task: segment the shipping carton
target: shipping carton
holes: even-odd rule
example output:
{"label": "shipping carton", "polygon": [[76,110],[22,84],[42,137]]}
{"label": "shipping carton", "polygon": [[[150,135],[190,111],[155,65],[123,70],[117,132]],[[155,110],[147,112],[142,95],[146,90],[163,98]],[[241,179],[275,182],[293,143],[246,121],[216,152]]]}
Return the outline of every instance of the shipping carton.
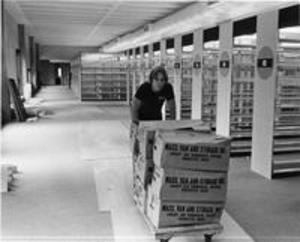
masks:
{"label": "shipping carton", "polygon": [[162,228],[179,226],[196,225],[215,223],[219,223],[224,207],[224,203],[213,203],[195,202],[169,201],[165,201],[158,199],[153,191],[150,188],[147,200],[147,216],[153,225],[157,228]]}
{"label": "shipping carton", "polygon": [[226,200],[227,182],[227,173],[223,172],[209,172],[193,171],[173,169],[163,169],[155,167],[152,179],[151,180],[151,187],[158,196],[160,200],[164,200],[193,201],[210,201],[208,202],[215,201],[223,202]]}
{"label": "shipping carton", "polygon": [[156,132],[155,138],[155,142],[153,150],[153,160],[156,166],[164,168],[173,168],[191,170],[222,171],[228,171],[230,152],[230,139],[206,133],[177,130],[173,131],[160,130]]}
{"label": "shipping carton", "polygon": [[148,121],[142,122],[139,124],[139,128],[137,132],[139,151],[146,159],[153,159],[153,147],[156,129],[170,130],[187,129],[198,131],[206,132],[210,132],[211,130],[210,126],[204,123],[200,120],[169,120],[165,121]]}

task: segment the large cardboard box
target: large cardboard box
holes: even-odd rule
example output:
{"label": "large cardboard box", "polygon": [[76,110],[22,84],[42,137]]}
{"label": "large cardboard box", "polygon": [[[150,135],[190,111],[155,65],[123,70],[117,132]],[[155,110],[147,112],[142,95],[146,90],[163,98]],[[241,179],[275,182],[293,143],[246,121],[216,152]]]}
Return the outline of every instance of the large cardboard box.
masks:
{"label": "large cardboard box", "polygon": [[221,171],[226,171],[228,170],[230,154],[230,139],[228,138],[206,133],[177,130],[173,131],[160,130],[156,132],[153,153],[153,160],[156,166],[164,168],[172,168],[192,170]]}
{"label": "large cardboard box", "polygon": [[147,216],[152,223],[156,228],[162,228],[179,226],[196,225],[215,223],[220,221],[224,207],[224,203],[212,203],[197,202],[169,201],[165,201],[158,199],[154,192],[150,188],[149,191],[147,201]]}
{"label": "large cardboard box", "polygon": [[153,159],[153,147],[156,129],[170,130],[187,129],[198,131],[206,132],[210,132],[211,130],[210,126],[207,124],[203,123],[203,121],[199,120],[169,120],[165,121],[150,121],[140,122],[138,131],[137,132],[138,144],[138,148],[137,148],[142,155],[147,159]]}
{"label": "large cardboard box", "polygon": [[227,182],[227,173],[223,172],[211,172],[193,171],[173,169],[163,169],[155,167],[152,179],[151,180],[151,188],[158,196],[162,200],[193,201],[197,202],[202,201],[216,201],[223,202],[226,200]]}

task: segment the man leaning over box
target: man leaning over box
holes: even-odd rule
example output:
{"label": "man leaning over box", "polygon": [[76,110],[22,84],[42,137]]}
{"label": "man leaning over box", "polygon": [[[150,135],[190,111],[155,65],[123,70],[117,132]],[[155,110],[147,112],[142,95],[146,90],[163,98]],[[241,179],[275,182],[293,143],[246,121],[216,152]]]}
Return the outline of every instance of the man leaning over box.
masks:
{"label": "man leaning over box", "polygon": [[149,81],[142,84],[138,89],[133,100],[131,110],[132,125],[135,127],[139,124],[139,121],[162,120],[162,107],[165,101],[167,106],[170,111],[170,118],[175,120],[176,116],[176,108],[175,104],[173,87],[168,81],[168,76],[166,70],[161,66],[159,66],[154,68],[151,72],[149,77]]}

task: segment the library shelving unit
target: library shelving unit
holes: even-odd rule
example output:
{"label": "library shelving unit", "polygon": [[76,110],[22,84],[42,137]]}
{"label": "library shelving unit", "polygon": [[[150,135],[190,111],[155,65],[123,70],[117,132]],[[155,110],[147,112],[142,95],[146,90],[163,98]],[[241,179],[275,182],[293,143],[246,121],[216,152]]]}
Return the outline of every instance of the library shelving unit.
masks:
{"label": "library shelving unit", "polygon": [[277,54],[278,65],[277,66],[277,85],[275,99],[274,137],[273,144],[273,174],[276,174],[284,172],[296,171],[300,172],[300,46],[300,39],[295,41],[289,46],[298,46],[290,48],[283,47],[279,47]]}
{"label": "library shelving unit", "polygon": [[205,48],[203,54],[203,60],[202,83],[202,120],[207,123],[211,126],[214,131],[216,127],[216,109],[217,95],[218,67],[218,63],[219,53],[218,48],[216,45],[214,48],[210,47]]}
{"label": "library shelving unit", "polygon": [[232,82],[231,101],[230,124],[230,133],[232,138],[231,151],[232,154],[239,153],[243,154],[247,154],[251,153],[252,120],[253,116],[253,97],[254,89],[255,67],[255,45],[241,46],[236,45],[233,51],[233,59]]}
{"label": "library shelving unit", "polygon": [[126,67],[119,62],[114,58],[107,59],[102,60],[100,59],[96,61],[90,62],[85,62],[82,58],[81,65],[81,101],[94,101],[106,103],[127,103],[127,74]]}
{"label": "library shelving unit", "polygon": [[193,59],[191,55],[189,54],[183,54],[182,59],[181,81],[181,104],[180,102],[181,108],[181,112],[180,117],[182,120],[186,120],[191,119],[192,98],[192,94],[193,66]]}

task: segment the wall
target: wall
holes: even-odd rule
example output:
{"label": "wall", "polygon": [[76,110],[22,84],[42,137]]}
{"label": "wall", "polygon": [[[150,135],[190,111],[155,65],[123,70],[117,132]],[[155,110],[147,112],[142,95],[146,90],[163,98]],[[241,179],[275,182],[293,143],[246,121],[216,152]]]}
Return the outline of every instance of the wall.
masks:
{"label": "wall", "polygon": [[7,77],[10,78],[16,79],[17,78],[16,71],[16,51],[19,47],[18,38],[18,25],[12,17],[11,15],[6,12],[4,14],[4,25],[5,23],[4,30],[4,44],[3,48],[5,49],[5,63]]}
{"label": "wall", "polygon": [[11,118],[10,113],[10,100],[8,88],[7,83],[7,78],[12,78],[16,80],[17,76],[16,75],[16,50],[18,47],[18,25],[10,15],[4,10],[1,18],[3,17],[3,32],[2,41],[3,39],[2,46],[3,53],[2,68],[2,73],[1,84],[2,88],[1,93],[1,123],[4,124],[9,122]]}
{"label": "wall", "polygon": [[[31,54],[35,55],[35,49],[31,53],[30,48],[29,33],[23,25],[23,33],[21,36],[20,28],[22,28],[22,25],[18,24],[12,16],[3,8],[3,14],[0,15],[3,19],[3,35],[2,37],[3,41],[2,45],[3,49],[2,76],[1,104],[2,108],[2,113],[1,117],[2,123],[6,123],[10,121],[10,99],[7,84],[5,81],[9,78],[15,79],[17,83],[20,82],[20,94],[25,96],[27,100],[32,97],[32,92],[35,92],[38,88],[37,81],[37,74],[35,66],[36,64],[36,56],[31,56]],[[16,52],[18,48],[21,54],[20,55],[22,66],[20,71],[24,74],[17,74],[17,67]],[[25,43],[21,47],[20,43]],[[30,74],[28,76],[28,70],[30,70]],[[35,43],[33,41],[33,45],[35,48]]]}

